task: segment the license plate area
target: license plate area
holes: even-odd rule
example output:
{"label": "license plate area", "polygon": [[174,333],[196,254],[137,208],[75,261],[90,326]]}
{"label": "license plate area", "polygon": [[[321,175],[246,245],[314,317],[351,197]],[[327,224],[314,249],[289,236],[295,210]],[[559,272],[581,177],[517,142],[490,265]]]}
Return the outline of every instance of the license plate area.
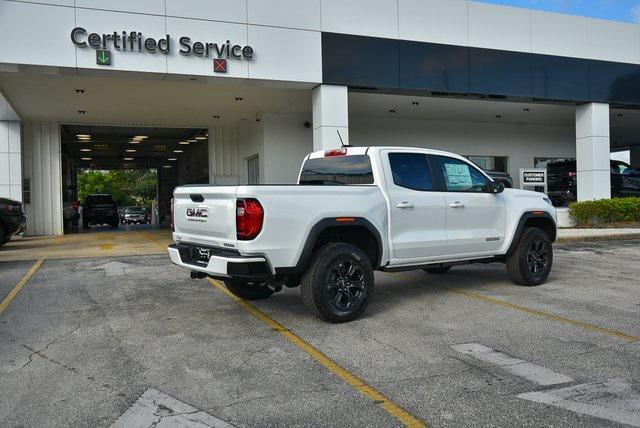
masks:
{"label": "license plate area", "polygon": [[204,265],[207,265],[210,259],[211,255],[211,248],[206,247],[194,246],[192,250],[191,258],[193,262]]}

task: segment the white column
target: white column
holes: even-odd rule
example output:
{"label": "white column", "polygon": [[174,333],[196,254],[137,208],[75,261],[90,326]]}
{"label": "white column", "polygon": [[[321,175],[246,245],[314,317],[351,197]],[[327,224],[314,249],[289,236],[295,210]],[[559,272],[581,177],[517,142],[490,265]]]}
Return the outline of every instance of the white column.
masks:
{"label": "white column", "polygon": [[239,183],[238,134],[238,129],[229,127],[209,127],[208,132],[209,183],[213,184],[226,185],[235,185]]}
{"label": "white column", "polygon": [[29,184],[30,202],[24,204],[27,220],[27,226],[26,235],[63,235],[61,145],[60,125],[56,122],[26,122],[24,128],[24,178],[28,180]]}
{"label": "white column", "polygon": [[319,85],[313,91],[312,101],[313,113],[313,151],[323,150],[341,147],[342,141],[345,145],[349,145],[348,124],[348,89],[346,86],[324,85]]}
{"label": "white column", "polygon": [[21,124],[17,121],[0,121],[0,196],[18,201],[22,201],[22,169],[21,146]]}
{"label": "white column", "polygon": [[576,144],[577,166],[577,197],[579,201],[603,199],[611,198],[610,179],[610,139],[609,104],[591,103],[578,106],[576,110]]}

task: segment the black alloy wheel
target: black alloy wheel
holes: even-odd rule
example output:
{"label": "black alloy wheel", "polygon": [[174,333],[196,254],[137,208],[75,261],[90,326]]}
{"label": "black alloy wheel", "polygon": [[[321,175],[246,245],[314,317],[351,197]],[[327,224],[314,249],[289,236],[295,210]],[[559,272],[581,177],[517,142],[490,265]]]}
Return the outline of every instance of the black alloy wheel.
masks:
{"label": "black alloy wheel", "polygon": [[363,267],[357,261],[352,258],[342,258],[336,259],[328,271],[326,285],[329,301],[338,311],[347,312],[361,303],[364,298],[366,293],[365,284],[365,275]]}
{"label": "black alloy wheel", "polygon": [[526,257],[530,273],[535,276],[539,276],[545,271],[549,261],[549,253],[548,253],[545,241],[541,238],[537,237],[531,241]]}

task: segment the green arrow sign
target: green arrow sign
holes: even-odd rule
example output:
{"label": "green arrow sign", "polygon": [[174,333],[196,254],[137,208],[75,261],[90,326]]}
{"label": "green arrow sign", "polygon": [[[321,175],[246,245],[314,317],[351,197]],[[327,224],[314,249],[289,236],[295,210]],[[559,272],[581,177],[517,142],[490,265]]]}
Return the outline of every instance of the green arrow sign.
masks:
{"label": "green arrow sign", "polygon": [[110,51],[106,50],[97,50],[96,53],[96,63],[99,65],[111,65],[111,58]]}

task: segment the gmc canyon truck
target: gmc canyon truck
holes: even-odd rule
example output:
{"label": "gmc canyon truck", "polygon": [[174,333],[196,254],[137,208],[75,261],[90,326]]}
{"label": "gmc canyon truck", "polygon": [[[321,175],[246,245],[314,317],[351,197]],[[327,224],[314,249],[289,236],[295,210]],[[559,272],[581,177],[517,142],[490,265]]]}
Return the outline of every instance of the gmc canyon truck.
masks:
{"label": "gmc canyon truck", "polygon": [[463,157],[451,153],[425,149],[390,147],[345,147],[308,154],[303,162],[297,185],[242,185],[238,186],[188,185],[175,188],[172,209],[175,243],[167,248],[172,262],[191,271],[191,278],[211,277],[221,280],[234,295],[247,300],[267,298],[284,287],[300,287],[304,303],[313,314],[329,322],[352,321],[362,314],[373,297],[375,269],[388,272],[421,269],[431,274],[445,274],[452,266],[469,263],[503,262],[515,284],[531,286],[543,283],[548,277],[553,261],[552,245],[556,237],[556,212],[549,199],[542,193],[505,188]]}

